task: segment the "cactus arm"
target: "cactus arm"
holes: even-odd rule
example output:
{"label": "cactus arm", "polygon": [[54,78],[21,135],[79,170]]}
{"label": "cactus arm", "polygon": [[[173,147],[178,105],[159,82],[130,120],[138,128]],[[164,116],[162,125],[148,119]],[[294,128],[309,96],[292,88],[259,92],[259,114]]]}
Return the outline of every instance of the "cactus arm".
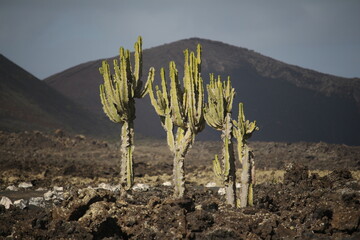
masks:
{"label": "cactus arm", "polygon": [[218,155],[216,154],[214,159],[213,162],[213,170],[216,176],[220,178],[223,178],[223,173],[222,171],[220,162],[218,158]]}
{"label": "cactus arm", "polygon": [[170,113],[170,105],[168,93],[167,82],[166,84],[165,69],[163,68],[162,67],[160,72],[161,78],[161,84],[162,92],[162,96],[164,100],[164,104],[166,108],[165,112],[168,113]]}
{"label": "cactus arm", "polygon": [[173,121],[174,119],[174,124],[180,127],[185,127],[184,124],[184,116],[182,102],[182,97],[183,93],[181,89],[180,84],[178,80],[178,72],[176,68],[175,62],[171,61],[169,64],[170,74],[170,98],[172,115]]}
{"label": "cactus arm", "polygon": [[117,123],[121,121],[119,114],[117,112],[115,105],[109,102],[109,100],[107,100],[105,91],[104,86],[105,85],[100,85],[100,97],[104,111],[111,121]]}
{"label": "cactus arm", "polygon": [[108,63],[106,61],[102,61],[102,66],[99,70],[103,77],[104,82],[103,86],[106,93],[107,97],[111,102],[116,103],[116,96],[114,88],[113,81],[112,81],[109,67]]}
{"label": "cactus arm", "polygon": [[139,36],[137,41],[134,46],[135,52],[135,61],[134,76],[136,83],[136,87],[138,84],[138,83],[142,76],[142,40],[141,36]]}
{"label": "cactus arm", "polygon": [[150,68],[148,76],[148,91],[152,106],[153,106],[156,112],[159,116],[165,116],[165,110],[161,104],[159,104],[159,98],[156,98],[154,93],[153,86],[155,71],[155,69],[154,68]]}
{"label": "cactus arm", "polygon": [[175,152],[175,142],[173,132],[173,123],[171,118],[168,114],[165,118],[165,122],[164,127],[167,133],[167,141],[169,148],[171,152]]}

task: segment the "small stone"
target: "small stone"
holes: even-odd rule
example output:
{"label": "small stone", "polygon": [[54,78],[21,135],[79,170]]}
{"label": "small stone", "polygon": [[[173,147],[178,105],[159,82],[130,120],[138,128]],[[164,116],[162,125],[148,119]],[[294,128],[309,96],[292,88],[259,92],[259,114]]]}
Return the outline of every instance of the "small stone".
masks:
{"label": "small stone", "polygon": [[59,192],[63,192],[64,190],[64,188],[62,187],[54,186],[53,189],[54,191]]}
{"label": "small stone", "polygon": [[241,183],[236,183],[236,188],[239,189],[241,188]]}
{"label": "small stone", "polygon": [[13,205],[12,201],[7,197],[3,196],[0,201],[0,205],[6,206],[5,207],[5,209],[9,209],[11,205]]}
{"label": "small stone", "polygon": [[218,193],[220,195],[225,195],[226,193],[226,192],[225,188],[219,188]]}
{"label": "small stone", "polygon": [[122,185],[111,185],[107,183],[100,183],[97,188],[98,189],[103,189],[108,190],[114,192],[120,190],[121,186]]}
{"label": "small stone", "polygon": [[351,208],[344,208],[340,207],[342,208],[336,208],[334,211],[332,218],[331,224],[333,228],[342,231],[355,231],[357,227],[360,220],[360,210]]}
{"label": "small stone", "polygon": [[16,186],[12,185],[11,185],[7,187],[6,190],[11,191],[18,191],[18,188]]}
{"label": "small stone", "polygon": [[24,199],[21,199],[14,201],[14,206],[15,206],[21,209],[25,209],[27,206],[27,201],[24,200]]}
{"label": "small stone", "polygon": [[53,199],[55,195],[55,192],[50,190],[48,192],[44,193],[44,197],[45,201],[49,201]]}
{"label": "small stone", "polygon": [[151,187],[147,184],[137,183],[139,184],[135,184],[132,189],[135,191],[148,191],[150,188]]}
{"label": "small stone", "polygon": [[108,190],[112,189],[111,188],[111,185],[106,183],[102,183],[98,184],[98,187],[97,188]]}
{"label": "small stone", "polygon": [[121,189],[121,185],[119,184],[117,185],[112,185],[110,191],[114,191],[112,192],[119,191]]}
{"label": "small stone", "polygon": [[24,189],[33,187],[33,184],[28,182],[22,182],[17,186],[20,188],[24,188]]}
{"label": "small stone", "polygon": [[206,184],[205,187],[209,188],[214,187],[216,187],[216,183],[214,182],[210,182]]}
{"label": "small stone", "polygon": [[48,189],[44,188],[40,187],[41,188],[38,188],[34,191],[46,191]]}
{"label": "small stone", "polygon": [[45,207],[45,205],[44,198],[42,197],[33,197],[29,199],[29,205],[33,205],[39,207]]}
{"label": "small stone", "polygon": [[172,186],[172,183],[169,181],[164,182],[162,185],[164,186],[168,186],[168,187]]}

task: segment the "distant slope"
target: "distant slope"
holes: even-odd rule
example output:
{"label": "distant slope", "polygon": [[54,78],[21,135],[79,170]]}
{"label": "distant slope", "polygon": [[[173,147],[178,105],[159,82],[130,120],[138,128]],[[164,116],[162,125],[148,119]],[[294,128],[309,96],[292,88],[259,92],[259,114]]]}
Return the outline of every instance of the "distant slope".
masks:
{"label": "distant slope", "polygon": [[[170,60],[175,60],[182,78],[183,50],[187,48],[194,50],[197,43],[201,43],[203,47],[203,55],[202,72],[205,83],[208,82],[208,74],[212,72],[225,78],[230,75],[237,94],[235,104],[241,101],[245,103],[245,110],[249,119],[256,119],[262,130],[254,135],[254,139],[268,141],[323,141],[333,143],[340,143],[360,145],[360,80],[343,78],[313,71],[284,63],[262,55],[253,51],[215,41],[192,38],[144,50],[144,67],[143,80],[146,81],[148,67],[154,66],[158,73],[161,67],[167,67]],[[45,79],[48,84],[96,114],[104,117],[99,99],[98,87],[102,80],[97,68],[101,65],[101,60],[96,60],[79,65]],[[137,110],[136,131],[148,136],[157,137],[165,135],[157,117],[149,103],[148,96],[144,99],[138,101]],[[208,128],[198,136],[203,139],[214,139],[218,134]]]}
{"label": "distant slope", "polygon": [[57,128],[61,128],[76,133],[84,133],[98,135],[104,135],[106,131],[106,127],[90,112],[75,104],[69,99],[15,64],[2,55],[0,55],[0,129],[9,131],[32,130],[51,130]]}

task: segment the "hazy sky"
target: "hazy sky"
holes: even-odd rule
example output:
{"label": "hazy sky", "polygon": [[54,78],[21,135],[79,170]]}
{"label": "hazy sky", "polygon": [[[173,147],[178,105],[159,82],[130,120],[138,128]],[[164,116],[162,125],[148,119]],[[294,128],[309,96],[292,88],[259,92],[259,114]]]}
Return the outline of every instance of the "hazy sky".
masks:
{"label": "hazy sky", "polygon": [[253,50],[267,56],[289,63],[331,74],[347,77],[360,77],[360,0],[251,0],[247,1],[235,0],[91,0],[0,0],[0,53],[41,79],[83,62],[117,55],[120,46],[132,49],[138,35],[143,35],[143,49],[191,37],[197,37],[220,41]]}

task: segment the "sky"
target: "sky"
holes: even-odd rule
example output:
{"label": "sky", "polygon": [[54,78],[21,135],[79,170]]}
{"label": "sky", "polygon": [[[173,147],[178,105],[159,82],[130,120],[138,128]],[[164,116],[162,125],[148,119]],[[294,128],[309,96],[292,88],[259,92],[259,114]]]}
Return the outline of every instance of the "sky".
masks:
{"label": "sky", "polygon": [[84,62],[117,55],[120,45],[132,50],[138,35],[142,36],[144,49],[187,38],[196,37],[214,40],[249,49],[287,63],[343,77],[360,77],[360,0],[203,0],[4,0],[0,0],[0,53],[25,69],[37,77],[42,79]]}

